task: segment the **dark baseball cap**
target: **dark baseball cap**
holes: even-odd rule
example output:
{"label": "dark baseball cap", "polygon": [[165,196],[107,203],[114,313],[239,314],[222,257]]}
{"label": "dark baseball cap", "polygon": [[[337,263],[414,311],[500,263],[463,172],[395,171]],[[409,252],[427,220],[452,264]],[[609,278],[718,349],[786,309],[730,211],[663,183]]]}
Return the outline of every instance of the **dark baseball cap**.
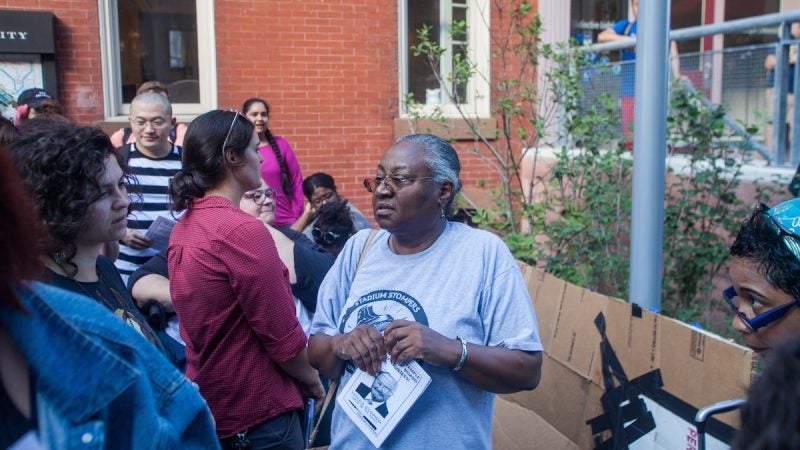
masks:
{"label": "dark baseball cap", "polygon": [[41,106],[42,101],[47,100],[51,100],[54,98],[44,90],[39,88],[34,88],[23,91],[19,96],[17,102],[18,105],[22,105],[26,104],[35,109]]}

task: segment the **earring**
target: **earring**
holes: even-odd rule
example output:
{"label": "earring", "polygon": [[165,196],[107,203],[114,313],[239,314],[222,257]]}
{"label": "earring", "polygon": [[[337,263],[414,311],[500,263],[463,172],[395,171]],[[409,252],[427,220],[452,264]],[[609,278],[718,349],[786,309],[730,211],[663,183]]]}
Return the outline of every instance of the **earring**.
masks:
{"label": "earring", "polygon": [[441,208],[440,211],[441,211],[440,216],[441,218],[445,218],[445,213],[443,208]]}
{"label": "earring", "polygon": [[67,258],[66,257],[66,253],[65,249],[61,248],[60,248],[52,256],[54,261],[57,265],[61,265],[65,263]]}

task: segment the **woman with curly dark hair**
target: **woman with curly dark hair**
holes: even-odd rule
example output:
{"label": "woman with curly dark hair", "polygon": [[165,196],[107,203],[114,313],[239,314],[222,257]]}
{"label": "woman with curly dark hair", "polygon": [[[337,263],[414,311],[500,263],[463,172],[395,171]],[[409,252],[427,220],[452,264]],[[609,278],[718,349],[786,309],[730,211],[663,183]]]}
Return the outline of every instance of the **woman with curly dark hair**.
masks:
{"label": "woman with curly dark hair", "polygon": [[186,343],[187,376],[198,385],[214,416],[223,448],[304,448],[299,415],[304,405],[303,397],[324,398],[324,392],[317,373],[309,364],[306,351],[306,336],[295,316],[295,307],[289,283],[289,275],[264,224],[239,208],[244,193],[260,188],[262,157],[258,151],[259,139],[252,123],[240,114],[232,111],[210,111],[193,120],[186,133],[182,156],[182,168],[170,181],[170,194],[176,211],[187,211],[173,229],[167,253],[171,298],[180,322],[180,333]]}
{"label": "woman with curly dark hair", "polygon": [[111,261],[99,253],[106,242],[119,240],[125,234],[129,202],[125,184],[129,178],[124,163],[114,151],[106,134],[94,127],[80,127],[68,122],[37,118],[27,121],[20,135],[11,147],[11,154],[17,169],[24,181],[36,210],[44,225],[46,234],[40,258],[47,270],[49,281],[56,286],[88,296],[106,307],[159,348],[163,350],[161,342],[135,306],[119,274]]}
{"label": "woman with curly dark hair", "polygon": [[317,216],[312,229],[312,234],[315,242],[333,255],[338,255],[349,238],[359,230],[355,228],[348,202],[346,199],[339,202],[327,203],[321,206],[317,213]]}
{"label": "woman with curly dark hair", "polygon": [[274,226],[278,228],[291,226],[302,215],[304,206],[302,185],[303,177],[296,157],[289,143],[283,137],[273,135],[268,126],[270,115],[270,106],[265,100],[258,98],[250,98],[244,102],[242,109],[243,115],[253,123],[259,138],[259,152],[263,159],[261,166],[262,175],[267,184],[278,189],[279,193],[276,200]]}
{"label": "woman with curly dark hair", "polygon": [[800,339],[800,250],[800,197],[783,202],[771,208],[763,204],[759,204],[749,218],[743,222],[730,250],[731,260],[728,271],[733,285],[724,291],[724,298],[734,313],[733,328],[742,335],[743,343],[768,361],[778,344],[791,339]]}
{"label": "woman with curly dark hair", "polygon": [[15,171],[5,147],[0,146],[0,251],[0,369],[0,448],[21,448],[52,449],[85,446],[95,448],[134,449],[170,448],[193,449],[217,449],[212,420],[204,402],[194,387],[149,344],[100,305],[83,296],[35,281],[42,276],[41,221],[36,217],[21,179]]}

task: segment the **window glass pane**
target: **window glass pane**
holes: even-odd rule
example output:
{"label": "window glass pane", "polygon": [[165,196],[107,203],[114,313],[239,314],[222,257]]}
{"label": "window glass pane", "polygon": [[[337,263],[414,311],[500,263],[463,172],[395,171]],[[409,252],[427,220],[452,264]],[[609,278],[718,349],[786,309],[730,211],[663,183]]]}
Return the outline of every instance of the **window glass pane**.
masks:
{"label": "window glass pane", "polygon": [[[419,45],[417,32],[424,24],[432,28],[428,38],[438,43],[441,28],[440,24],[439,1],[421,0],[408,0],[408,37],[409,41],[408,54],[408,91],[413,94],[414,98],[417,102],[426,103],[426,96],[434,97],[434,90],[440,87],[425,55],[414,56],[410,46]],[[440,70],[437,66],[436,71]]]}
{"label": "window glass pane", "polygon": [[[463,104],[467,102],[467,82],[458,83],[454,82],[451,88],[456,98],[459,102]],[[467,50],[466,43],[460,44],[454,43],[453,48],[453,68],[457,67],[456,59],[460,59],[462,62],[467,60]]]}
{"label": "window glass pane", "polygon": [[172,103],[200,103],[196,5],[196,0],[118,0],[121,79],[123,103],[129,103],[135,95],[137,87],[146,81],[160,81],[168,86]]}

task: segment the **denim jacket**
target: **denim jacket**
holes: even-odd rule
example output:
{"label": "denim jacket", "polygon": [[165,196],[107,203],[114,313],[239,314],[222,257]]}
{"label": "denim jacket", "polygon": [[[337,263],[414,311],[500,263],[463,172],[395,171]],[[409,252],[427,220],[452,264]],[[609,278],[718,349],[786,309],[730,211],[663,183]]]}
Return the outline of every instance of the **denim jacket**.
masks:
{"label": "denim jacket", "polygon": [[38,435],[44,448],[61,449],[211,449],[219,447],[209,410],[196,389],[156,349],[133,330],[101,306],[77,294],[40,283],[20,284],[17,293],[27,313],[0,306],[0,323],[8,332],[29,365],[34,380]]}

